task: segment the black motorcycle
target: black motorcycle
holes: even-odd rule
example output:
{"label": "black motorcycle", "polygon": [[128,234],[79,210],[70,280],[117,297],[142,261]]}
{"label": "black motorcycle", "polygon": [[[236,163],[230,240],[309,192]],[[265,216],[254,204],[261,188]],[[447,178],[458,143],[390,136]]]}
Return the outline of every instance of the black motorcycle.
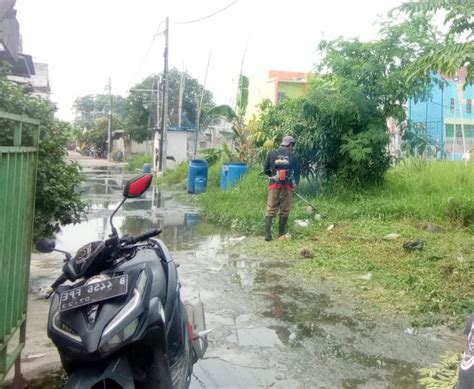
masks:
{"label": "black motorcycle", "polygon": [[[180,297],[180,286],[176,265],[163,241],[151,238],[158,235],[162,230],[153,230],[140,235],[119,237],[112,221],[114,215],[127,199],[141,196],[149,187],[152,181],[152,175],[142,175],[129,181],[124,190],[124,198],[110,217],[112,232],[108,240],[91,242],[80,248],[74,257],[64,251],[66,256],[63,272],[53,284],[47,298],[52,297],[48,322],[48,335],[57,347],[68,378],[65,388],[186,388],[190,385],[193,364],[204,355],[208,344],[202,303],[192,306],[183,304]],[[40,239],[36,246],[39,251],[47,253],[55,251],[55,241]]]}

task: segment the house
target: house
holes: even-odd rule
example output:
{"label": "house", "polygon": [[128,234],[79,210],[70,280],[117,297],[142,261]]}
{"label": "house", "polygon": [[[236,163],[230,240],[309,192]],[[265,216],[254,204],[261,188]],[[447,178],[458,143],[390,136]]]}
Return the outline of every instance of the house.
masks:
{"label": "house", "polygon": [[447,159],[456,160],[462,160],[466,153],[473,152],[474,148],[474,114],[472,105],[474,100],[474,85],[470,84],[465,85],[466,69],[461,67],[456,77],[450,78],[437,74],[433,76],[430,92],[430,98],[425,101],[416,101],[413,97],[408,100],[408,117],[412,124],[424,126],[432,140],[440,146],[445,153]]}
{"label": "house", "polygon": [[27,86],[32,94],[38,96],[45,98],[49,98],[51,91],[49,81],[49,75],[48,64],[44,63],[34,63],[31,55],[23,54],[19,23],[16,17],[16,11],[14,8],[15,0],[0,0],[0,63],[4,62],[9,63],[11,67],[8,75],[8,79],[17,83]]}
{"label": "house", "polygon": [[294,71],[270,70],[265,77],[257,76],[250,77],[249,82],[249,97],[246,118],[248,120],[258,113],[258,106],[265,100],[270,100],[273,104],[277,104],[288,98],[296,98],[306,95],[308,86],[308,80],[313,73],[298,72]]}
{"label": "house", "polygon": [[48,64],[44,63],[40,63],[34,62],[33,65],[34,73],[29,75],[14,75],[12,74],[8,75],[8,79],[15,82],[19,84],[25,85],[32,95],[47,99],[51,98],[50,97],[51,91],[49,80],[49,69]]}
{"label": "house", "polygon": [[19,23],[16,17],[15,0],[0,0],[0,62],[6,62],[11,65],[10,74],[17,76],[24,76],[29,77],[35,73],[32,57],[29,55],[22,53],[22,46]]}

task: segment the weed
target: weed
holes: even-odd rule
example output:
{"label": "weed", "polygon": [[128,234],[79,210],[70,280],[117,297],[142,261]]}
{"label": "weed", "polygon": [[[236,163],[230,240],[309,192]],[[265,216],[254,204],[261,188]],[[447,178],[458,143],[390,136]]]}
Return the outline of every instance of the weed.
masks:
{"label": "weed", "polygon": [[126,166],[126,170],[130,172],[136,172],[137,170],[142,171],[143,165],[146,163],[151,164],[153,159],[152,154],[142,153],[134,156],[130,159],[129,159],[127,164]]}

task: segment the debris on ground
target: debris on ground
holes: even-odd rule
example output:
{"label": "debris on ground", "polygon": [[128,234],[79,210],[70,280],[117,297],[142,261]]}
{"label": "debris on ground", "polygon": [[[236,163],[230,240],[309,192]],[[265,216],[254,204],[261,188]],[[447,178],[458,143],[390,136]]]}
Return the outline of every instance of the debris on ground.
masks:
{"label": "debris on ground", "polygon": [[314,256],[314,252],[311,250],[307,248],[304,248],[300,250],[300,256],[307,258],[313,258]]}
{"label": "debris on ground", "polygon": [[357,279],[368,281],[370,281],[372,278],[372,274],[373,273],[369,272],[363,275],[358,276]]}
{"label": "debris on ground", "polygon": [[459,367],[462,361],[463,353],[453,352],[446,352],[441,358],[441,360],[429,368],[423,368],[419,370],[420,377],[418,380],[419,384],[426,388],[456,388],[458,381]]}
{"label": "debris on ground", "polygon": [[404,334],[408,336],[413,336],[417,335],[417,329],[415,328],[407,328],[404,330]]}
{"label": "debris on ground", "polygon": [[426,226],[426,230],[433,233],[440,233],[444,232],[444,228],[439,225],[431,223],[428,223]]}
{"label": "debris on ground", "polygon": [[232,242],[239,242],[243,241],[246,237],[247,236],[242,236],[240,237],[233,237],[229,238],[229,241]]}
{"label": "debris on ground", "polygon": [[412,240],[406,241],[403,245],[403,249],[411,251],[422,250],[424,247],[425,242],[423,240],[417,239],[419,240]]}
{"label": "debris on ground", "polygon": [[327,231],[330,231],[334,229],[335,228],[335,224],[332,224],[327,227]]}
{"label": "debris on ground", "polygon": [[290,240],[291,236],[290,234],[286,234],[281,236],[277,239],[280,240]]}
{"label": "debris on ground", "polygon": [[397,233],[390,233],[386,235],[382,238],[385,240],[394,240],[398,239],[401,235]]}
{"label": "debris on ground", "polygon": [[308,206],[306,209],[307,214],[309,215],[313,215],[315,213],[315,209],[311,206]]}
{"label": "debris on ground", "polygon": [[42,358],[47,354],[28,354],[25,359],[28,360],[30,360]]}
{"label": "debris on ground", "polygon": [[301,227],[305,228],[309,226],[309,220],[305,219],[307,220],[301,220],[297,219],[296,221],[295,219],[295,224],[296,224],[300,227]]}
{"label": "debris on ground", "polygon": [[322,215],[318,213],[317,212],[314,216],[314,219],[317,221],[321,221],[322,219]]}

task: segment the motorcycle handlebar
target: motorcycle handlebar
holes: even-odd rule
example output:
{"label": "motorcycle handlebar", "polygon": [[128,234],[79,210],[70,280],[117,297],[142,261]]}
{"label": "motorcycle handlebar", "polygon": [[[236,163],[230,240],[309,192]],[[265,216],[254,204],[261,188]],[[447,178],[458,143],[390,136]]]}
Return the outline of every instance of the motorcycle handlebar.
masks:
{"label": "motorcycle handlebar", "polygon": [[138,243],[138,242],[145,241],[152,237],[159,235],[162,231],[161,229],[155,229],[135,236],[133,236],[126,238],[123,239],[127,245]]}
{"label": "motorcycle handlebar", "polygon": [[62,284],[66,281],[67,281],[67,277],[63,274],[61,274],[54,282],[51,286],[49,291],[47,292],[46,299],[50,299],[49,298],[56,289],[56,288]]}

